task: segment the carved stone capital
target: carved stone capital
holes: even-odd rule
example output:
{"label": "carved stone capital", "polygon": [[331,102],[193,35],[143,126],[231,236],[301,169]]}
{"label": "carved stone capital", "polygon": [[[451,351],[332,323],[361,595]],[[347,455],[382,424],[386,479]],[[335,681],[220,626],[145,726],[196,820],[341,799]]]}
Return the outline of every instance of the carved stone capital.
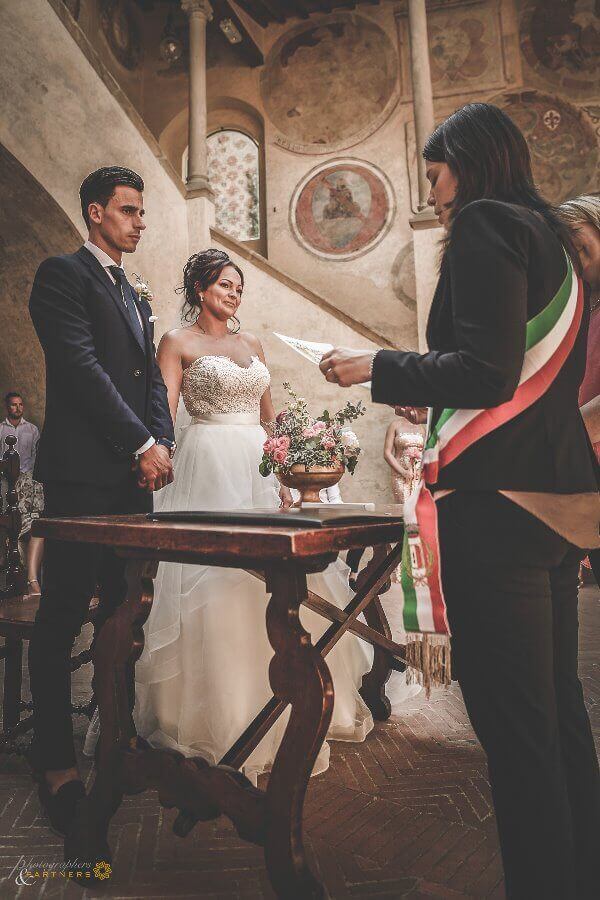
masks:
{"label": "carved stone capital", "polygon": [[443,227],[439,223],[438,218],[430,207],[426,207],[410,217],[409,222],[411,228],[417,231]]}
{"label": "carved stone capital", "polygon": [[211,4],[206,0],[181,0],[181,9],[189,15],[187,16],[199,15],[203,16],[207,21],[211,21],[213,17],[213,10]]}

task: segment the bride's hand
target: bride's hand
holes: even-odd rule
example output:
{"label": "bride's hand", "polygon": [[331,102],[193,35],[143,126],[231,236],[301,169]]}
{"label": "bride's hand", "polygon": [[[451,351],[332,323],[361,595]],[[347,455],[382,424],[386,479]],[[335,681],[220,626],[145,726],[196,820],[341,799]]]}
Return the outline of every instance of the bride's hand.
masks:
{"label": "bride's hand", "polygon": [[293,499],[290,490],[286,487],[282,485],[280,488],[279,494],[282,508],[290,508],[293,504]]}

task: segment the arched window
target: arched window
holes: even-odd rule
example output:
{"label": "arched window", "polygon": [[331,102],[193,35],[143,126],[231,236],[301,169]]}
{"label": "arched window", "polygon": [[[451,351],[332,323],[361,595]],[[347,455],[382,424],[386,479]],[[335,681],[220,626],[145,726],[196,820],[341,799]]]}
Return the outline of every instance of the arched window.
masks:
{"label": "arched window", "polygon": [[255,140],[243,132],[229,129],[223,129],[212,134],[207,138],[208,150],[208,172],[210,184],[215,194],[216,226],[238,241],[255,241],[260,239],[260,207],[259,186],[260,180],[259,157],[259,147]]}

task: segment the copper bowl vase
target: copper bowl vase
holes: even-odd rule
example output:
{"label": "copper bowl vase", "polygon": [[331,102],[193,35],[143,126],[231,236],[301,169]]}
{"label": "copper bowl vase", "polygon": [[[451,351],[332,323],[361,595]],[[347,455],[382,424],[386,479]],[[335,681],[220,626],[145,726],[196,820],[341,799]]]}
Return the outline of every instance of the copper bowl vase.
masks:
{"label": "copper bowl vase", "polygon": [[318,466],[314,465],[307,468],[302,464],[295,464],[288,471],[276,474],[280,483],[287,487],[297,489],[300,493],[300,499],[293,504],[298,507],[305,503],[320,503],[319,491],[338,483],[343,475],[346,467],[339,461],[335,466],[329,467]]}

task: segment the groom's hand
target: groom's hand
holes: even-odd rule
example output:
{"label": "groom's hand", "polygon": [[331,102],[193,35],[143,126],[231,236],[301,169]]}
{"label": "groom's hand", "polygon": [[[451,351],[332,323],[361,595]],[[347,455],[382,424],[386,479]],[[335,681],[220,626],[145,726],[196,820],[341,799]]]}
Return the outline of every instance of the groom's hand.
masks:
{"label": "groom's hand", "polygon": [[140,455],[138,461],[138,485],[150,492],[157,491],[173,481],[173,472],[172,463],[167,449],[163,445],[155,444]]}
{"label": "groom's hand", "polygon": [[327,381],[337,384],[342,387],[348,387],[355,384],[359,384],[370,381],[371,375],[371,369],[374,355],[373,351],[360,351],[343,348],[336,348],[324,354],[319,365],[320,369]]}

